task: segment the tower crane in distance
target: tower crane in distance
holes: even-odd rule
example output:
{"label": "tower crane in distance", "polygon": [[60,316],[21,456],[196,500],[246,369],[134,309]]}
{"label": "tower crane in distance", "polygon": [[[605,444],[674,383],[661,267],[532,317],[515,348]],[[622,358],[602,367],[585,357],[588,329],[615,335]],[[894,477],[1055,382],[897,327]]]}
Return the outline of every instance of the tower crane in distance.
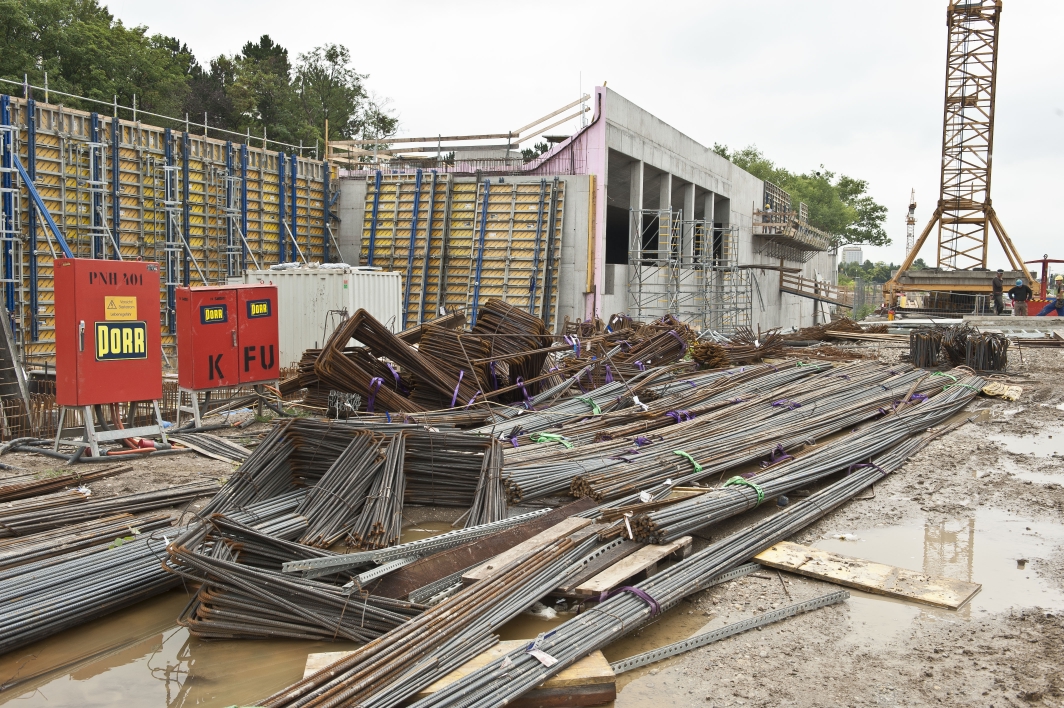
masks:
{"label": "tower crane in distance", "polygon": [[916,206],[915,195],[915,191],[913,188],[911,195],[906,222],[907,229],[906,242],[906,256],[912,251],[915,241],[915,226],[916,222],[915,215]]}

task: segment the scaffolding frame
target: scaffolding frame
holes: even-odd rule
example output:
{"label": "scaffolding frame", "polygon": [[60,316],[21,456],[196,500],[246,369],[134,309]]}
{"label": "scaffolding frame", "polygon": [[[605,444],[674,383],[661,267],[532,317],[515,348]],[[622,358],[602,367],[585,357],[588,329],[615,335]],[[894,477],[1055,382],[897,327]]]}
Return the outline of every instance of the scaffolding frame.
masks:
{"label": "scaffolding frame", "polygon": [[630,242],[628,264],[628,312],[640,320],[654,319],[670,314],[699,329],[732,332],[751,323],[752,293],[748,273],[738,267],[738,229],[733,226],[718,226],[707,219],[685,219],[682,210],[630,209]]}

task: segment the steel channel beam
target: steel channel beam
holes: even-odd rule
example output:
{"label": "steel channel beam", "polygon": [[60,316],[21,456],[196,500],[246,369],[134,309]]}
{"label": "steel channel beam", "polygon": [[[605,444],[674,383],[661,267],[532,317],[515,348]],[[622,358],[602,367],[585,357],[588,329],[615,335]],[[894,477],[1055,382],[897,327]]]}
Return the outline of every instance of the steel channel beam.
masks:
{"label": "steel channel beam", "polygon": [[610,665],[614,673],[618,674],[696,649],[746,631],[782,620],[798,614],[838,603],[850,597],[850,593],[845,590],[832,593],[730,624],[715,630],[694,636],[688,639],[633,656]]}
{"label": "steel channel beam", "polygon": [[[13,230],[14,220],[14,200],[11,190],[14,185],[12,171],[15,145],[10,131],[3,131],[3,145],[1,146],[3,174],[1,184],[3,189],[2,206],[0,217],[0,230],[5,231]],[[15,285],[13,281],[13,243],[9,240],[3,240],[3,277],[10,282],[4,282],[5,302],[9,316],[13,316],[15,307]],[[10,95],[0,95],[0,125],[11,126]]]}
{"label": "steel channel beam", "polygon": [[[298,173],[298,157],[294,154],[290,156],[291,161],[290,168],[290,208],[290,234],[292,241],[292,245],[293,261],[298,255],[299,250],[297,241],[298,235],[297,181]],[[309,231],[308,229],[307,255],[312,255],[310,248]]]}
{"label": "steel channel beam", "polygon": [[241,241],[241,270],[246,269],[247,265],[248,251],[248,204],[247,177],[248,155],[248,146],[245,144],[241,146],[240,160],[241,180],[241,232],[244,237]]}
{"label": "steel channel beam", "polygon": [[189,167],[191,148],[188,132],[183,132],[182,137],[182,167],[181,171],[182,177],[182,224],[183,236],[185,243],[182,252],[182,282],[185,287],[190,286],[191,274],[190,262],[191,238],[191,204],[189,199],[190,185]]}
{"label": "steel channel beam", "polygon": [[486,234],[486,230],[491,184],[490,179],[484,179],[484,190],[479,233],[474,282],[473,287],[470,328],[475,327],[479,308],[479,299]]}
{"label": "steel channel beam", "polygon": [[119,120],[115,117],[110,121],[111,133],[111,201],[112,205],[111,218],[111,233],[115,250],[113,258],[117,260],[123,259],[120,252],[121,241],[120,232],[121,213],[120,194],[120,153],[119,149],[120,133]]}
{"label": "steel channel beam", "polygon": [[287,241],[285,233],[286,205],[285,168],[287,158],[283,152],[277,152],[278,174],[278,264],[287,262],[287,249],[286,245]]}
{"label": "steel channel beam", "polygon": [[409,244],[407,258],[403,304],[403,319],[402,329],[407,329],[409,320],[409,310],[414,261],[414,255],[416,240],[423,175],[423,170],[418,169],[416,173],[415,189],[413,197],[412,216],[410,228]]}
{"label": "steel channel beam", "polygon": [[[38,228],[38,217],[36,205],[32,203],[27,211],[28,221],[30,297],[30,331],[31,341],[39,341],[39,294],[37,250]],[[27,115],[27,169],[30,181],[35,183],[36,177],[36,101],[28,98],[26,107]]]}
{"label": "steel channel beam", "polygon": [[377,221],[379,209],[382,174],[378,169],[375,175],[373,204],[372,209],[369,241],[366,265],[370,266],[374,266],[374,255],[377,227]]}

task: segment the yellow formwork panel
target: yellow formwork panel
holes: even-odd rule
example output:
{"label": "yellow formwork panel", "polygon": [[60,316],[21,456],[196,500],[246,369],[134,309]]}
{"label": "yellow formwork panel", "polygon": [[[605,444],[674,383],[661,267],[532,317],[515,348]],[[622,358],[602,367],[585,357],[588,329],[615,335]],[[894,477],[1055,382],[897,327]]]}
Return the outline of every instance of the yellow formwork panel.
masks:
{"label": "yellow formwork panel", "polygon": [[[110,231],[117,211],[121,256],[157,261],[164,269],[166,236],[165,129],[137,122],[119,120],[118,161],[113,160],[110,117],[100,115],[101,166],[103,225]],[[36,188],[76,257],[89,257],[92,252],[92,187],[89,183],[91,116],[85,112],[37,102],[35,114],[36,139],[35,146]],[[226,141],[189,134],[188,194],[180,177],[184,147],[182,131],[172,131],[172,164],[178,167],[177,199],[178,228],[184,233],[208,284],[224,283],[228,273],[229,227],[226,206]],[[37,226],[36,279],[38,337],[34,340],[29,327],[31,321],[29,272],[33,255],[29,247],[28,196],[24,190],[20,200],[23,235],[18,258],[23,276],[13,313],[20,350],[32,365],[54,359],[53,251],[62,255],[42,222]],[[247,242],[263,267],[277,263],[278,249],[277,153],[249,146],[247,173]],[[308,260],[323,260],[325,224],[323,162],[299,158],[296,197],[298,242]],[[24,164],[29,165],[26,101],[12,97],[12,123],[19,128],[15,145]],[[163,311],[166,300],[166,286],[160,290],[160,323],[164,330],[164,348],[173,346]],[[240,144],[233,144],[234,177],[240,174]],[[117,199],[112,196],[112,175],[116,167],[119,180]],[[194,266],[189,270],[192,285],[202,282]],[[239,236],[234,232],[234,248],[240,250]],[[188,224],[183,223],[184,206],[188,207]]]}
{"label": "yellow formwork panel", "polygon": [[[423,173],[420,192],[414,175],[382,176],[379,196],[373,181],[367,190],[362,243],[361,262],[404,274],[404,305],[407,327],[438,314],[439,308],[472,310],[475,291],[481,304],[491,297],[501,297],[515,306],[542,317],[545,312],[544,299],[549,291],[551,320],[556,309],[558,261],[564,197],[564,182],[549,179],[525,183],[496,183],[485,189],[485,184],[444,174],[436,178],[434,189],[431,173]],[[433,218],[431,241],[426,242],[430,213]],[[478,259],[481,267],[478,292],[476,275]],[[483,253],[480,247],[482,219],[484,240]],[[548,249],[554,247],[553,258],[548,258]],[[415,202],[418,218],[414,224]]]}

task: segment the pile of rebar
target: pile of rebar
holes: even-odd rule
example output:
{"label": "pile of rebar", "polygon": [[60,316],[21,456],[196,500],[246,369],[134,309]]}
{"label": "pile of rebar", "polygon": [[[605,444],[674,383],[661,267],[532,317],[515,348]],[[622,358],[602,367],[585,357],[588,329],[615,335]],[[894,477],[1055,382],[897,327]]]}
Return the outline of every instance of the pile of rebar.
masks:
{"label": "pile of rebar", "polygon": [[116,465],[85,471],[63,472],[58,470],[30,473],[0,479],[0,502],[3,502],[35,496],[72,486],[82,485],[112,476],[131,471],[132,467],[125,465]]}
{"label": "pile of rebar", "polygon": [[336,459],[322,478],[311,488],[296,513],[308,519],[308,527],[298,542],[307,545],[328,548],[345,536],[357,520],[365,501],[366,494],[380,470],[380,437],[368,431],[356,431],[348,446]]}
{"label": "pile of rebar", "polygon": [[405,435],[398,434],[391,437],[386,444],[384,459],[379,465],[360,513],[354,521],[348,534],[354,546],[364,549],[386,548],[398,542],[402,525],[402,511],[406,480],[403,469],[403,460],[405,449]]}

